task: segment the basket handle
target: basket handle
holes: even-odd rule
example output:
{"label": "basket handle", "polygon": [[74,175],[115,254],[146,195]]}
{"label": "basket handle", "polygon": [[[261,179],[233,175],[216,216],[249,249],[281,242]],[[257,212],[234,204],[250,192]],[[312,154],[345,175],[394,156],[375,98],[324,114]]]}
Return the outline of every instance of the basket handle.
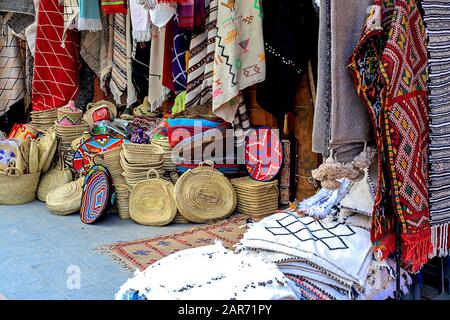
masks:
{"label": "basket handle", "polygon": [[199,165],[199,167],[203,167],[205,164],[211,167],[211,169],[214,169],[214,162],[210,160],[206,160],[202,162]]}
{"label": "basket handle", "polygon": [[268,193],[272,188],[276,188],[274,189],[276,190],[278,195],[279,195],[279,189],[275,186],[277,185],[273,184],[271,185],[266,188],[266,193]]}
{"label": "basket handle", "polygon": [[[147,180],[152,180],[161,178],[160,177],[160,176],[157,170],[156,170],[152,168],[147,172]],[[151,172],[154,172],[156,174],[156,178],[150,179],[149,176]]]}
{"label": "basket handle", "polygon": [[[8,167],[7,169],[6,167],[5,174],[8,176],[19,176],[24,173],[18,168],[16,167]],[[10,172],[15,172],[13,173]]]}

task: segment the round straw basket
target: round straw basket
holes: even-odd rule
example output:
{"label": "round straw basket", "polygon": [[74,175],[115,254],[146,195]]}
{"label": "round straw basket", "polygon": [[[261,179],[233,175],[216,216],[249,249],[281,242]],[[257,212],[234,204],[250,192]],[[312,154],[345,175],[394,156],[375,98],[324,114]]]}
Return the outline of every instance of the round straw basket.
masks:
{"label": "round straw basket", "polygon": [[[230,215],[234,210],[236,206],[236,194],[229,180],[220,172],[213,168],[214,164],[209,161],[199,164],[199,167],[188,171],[181,176],[176,183],[175,188],[175,200],[180,213],[183,217],[190,221],[198,223],[204,223],[212,220],[223,219]],[[203,165],[208,163],[208,167]]]}
{"label": "round straw basket", "polygon": [[160,147],[155,145],[149,144],[144,144],[126,143],[123,144],[124,154],[125,159],[130,163],[159,163],[164,161],[164,150]]}
{"label": "round straw basket", "polygon": [[81,207],[82,187],[83,182],[85,178],[79,178],[78,180],[70,182],[50,192],[47,196],[46,201],[46,205],[49,211],[54,214],[59,215],[66,215],[74,213],[79,211]]}
{"label": "round straw basket", "polygon": [[0,172],[0,184],[3,188],[0,188],[0,205],[14,205],[25,204],[34,201],[36,198],[36,194],[40,178],[40,172],[35,173],[31,174],[21,174],[20,170],[16,168],[10,167],[5,169],[5,173]]}
{"label": "round straw basket", "polygon": [[[130,194],[130,201],[129,206],[131,219],[142,225],[155,226],[163,226],[168,224],[174,220],[177,210],[174,199],[174,187],[170,182],[160,179],[157,171],[152,169],[148,172],[147,180],[138,183],[132,190]],[[148,178],[151,171],[156,174],[156,178],[152,179]]]}

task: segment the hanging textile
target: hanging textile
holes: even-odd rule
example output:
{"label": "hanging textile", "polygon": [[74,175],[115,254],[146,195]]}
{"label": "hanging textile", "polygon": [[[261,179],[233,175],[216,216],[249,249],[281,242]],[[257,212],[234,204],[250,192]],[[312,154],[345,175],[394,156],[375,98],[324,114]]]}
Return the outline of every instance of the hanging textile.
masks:
{"label": "hanging textile", "polygon": [[86,0],[78,0],[79,4],[78,31],[99,31],[103,29],[101,19],[99,5],[98,1]]}
{"label": "hanging textile", "polygon": [[178,17],[173,18],[173,33],[172,62],[172,73],[173,85],[175,93],[179,93],[186,90],[187,81],[186,66],[186,52],[189,47],[189,36],[188,32],[178,29]]}
{"label": "hanging textile", "polygon": [[36,12],[33,0],[2,0],[0,3],[0,13],[12,13],[7,20],[7,25],[16,33],[20,33],[26,28],[32,24],[35,20]]}
{"label": "hanging textile", "polygon": [[112,64],[111,79],[110,88],[115,100],[117,104],[121,104],[121,97],[124,93],[127,87],[127,37],[126,14],[114,14],[113,47],[113,51]]}
{"label": "hanging textile", "polygon": [[329,153],[330,131],[331,125],[330,121],[331,107],[331,21],[331,0],[321,0],[320,6],[319,29],[318,71],[317,82],[317,93],[317,97],[314,109],[314,118],[312,134],[312,151],[321,154],[326,158],[328,157]]}
{"label": "hanging textile", "polygon": [[395,249],[395,240],[391,213],[395,214],[400,224],[401,232],[402,260],[410,271],[417,272],[428,259],[428,254],[432,251],[428,201],[428,145],[427,60],[425,29],[420,12],[414,0],[376,0],[372,7],[360,41],[350,60],[350,69],[355,80],[357,91],[366,105],[372,119],[379,158],[379,179],[373,216],[372,239],[377,249],[381,251],[384,257]]}
{"label": "hanging textile", "polygon": [[164,53],[163,63],[162,82],[163,86],[171,90],[171,91],[175,91],[174,87],[172,69],[172,53],[174,41],[173,42],[174,36],[173,30],[174,22],[173,24],[173,18],[167,24],[165,28]]}
{"label": "hanging textile", "polygon": [[63,0],[64,10],[64,30],[63,39],[64,41],[67,30],[72,30],[76,29],[78,25],[79,7],[78,0]]}
{"label": "hanging textile", "polygon": [[36,37],[32,97],[33,110],[40,111],[52,109],[60,107],[76,97],[78,90],[79,50],[78,35],[73,31],[68,30],[64,48],[61,46],[63,33],[64,29],[63,6],[58,4],[58,0],[50,0],[46,1],[40,1]]}
{"label": "hanging textile", "polygon": [[137,92],[135,88],[133,83],[132,68],[132,58],[133,42],[131,32],[131,16],[127,14],[126,17],[126,67],[127,87],[127,91],[126,95],[127,101],[126,100],[127,106],[133,105],[137,100]]}
{"label": "hanging textile", "polygon": [[447,256],[449,252],[448,232],[450,225],[450,188],[448,182],[448,178],[450,174],[450,158],[448,138],[450,133],[449,125],[450,121],[450,66],[448,62],[450,58],[450,51],[448,30],[450,30],[450,1],[443,1],[425,0],[421,2],[425,13],[424,18],[426,25],[430,69],[429,82],[429,97],[428,95],[430,122],[430,151],[429,155],[430,169],[429,175],[430,187],[430,215],[432,235],[433,251],[431,257],[440,256]]}
{"label": "hanging textile", "polygon": [[87,104],[93,101],[94,97],[94,82],[96,75],[82,59],[81,61],[82,63],[79,74],[79,91],[77,96],[75,100],[75,105],[78,109],[82,110],[86,110]]}
{"label": "hanging textile", "polygon": [[206,15],[205,19],[206,21],[205,31],[193,35],[190,43],[188,67],[187,84],[186,107],[202,104],[207,104],[212,102],[212,89],[215,45],[217,33],[217,20],[218,0],[211,0],[209,4],[205,9]]}
{"label": "hanging textile", "polygon": [[179,21],[179,29],[195,30],[199,30],[199,28],[201,32],[205,25],[205,0],[187,0],[179,3],[177,8]]}
{"label": "hanging textile", "polygon": [[149,69],[150,54],[151,42],[149,41],[147,42],[142,42],[137,44],[135,56],[132,62],[132,71],[133,83],[136,89],[141,101],[148,95]]}
{"label": "hanging textile", "polygon": [[285,114],[295,106],[295,98],[298,90],[301,74],[307,72],[308,58],[317,55],[317,31],[318,23],[315,11],[310,0],[280,0],[276,1],[262,0],[262,6],[264,14],[263,27],[266,55],[266,80],[257,86],[257,101],[260,106],[274,115],[281,124]]}
{"label": "hanging textile", "polygon": [[20,54],[20,48],[18,38],[13,33],[11,29],[7,24],[8,15],[11,16],[11,14],[7,14],[4,18],[0,16],[0,117],[10,109],[10,107],[22,99],[25,94],[25,74],[22,65],[22,58]]}
{"label": "hanging textile", "polygon": [[265,77],[265,58],[264,43],[262,31],[262,12],[259,0],[253,1],[241,1],[237,2],[231,0],[226,2],[220,2],[217,14],[217,34],[215,54],[215,62],[213,76],[213,112],[228,122],[232,122],[236,114],[237,107],[230,108],[223,105],[238,94],[242,90],[254,84],[264,81]]}
{"label": "hanging textile", "polygon": [[152,28],[152,38],[150,55],[149,74],[149,86],[148,99],[151,105],[151,111],[158,109],[166,99],[170,91],[162,85],[162,77],[164,54],[165,27],[161,28]]}
{"label": "hanging textile", "polygon": [[104,14],[125,14],[125,16],[128,12],[128,5],[126,0],[117,0],[113,1],[109,0],[100,0],[101,8]]}
{"label": "hanging textile", "polygon": [[132,28],[132,35],[134,40],[138,42],[145,42],[151,40],[151,29],[150,12],[141,4],[139,0],[130,0],[130,9]]}

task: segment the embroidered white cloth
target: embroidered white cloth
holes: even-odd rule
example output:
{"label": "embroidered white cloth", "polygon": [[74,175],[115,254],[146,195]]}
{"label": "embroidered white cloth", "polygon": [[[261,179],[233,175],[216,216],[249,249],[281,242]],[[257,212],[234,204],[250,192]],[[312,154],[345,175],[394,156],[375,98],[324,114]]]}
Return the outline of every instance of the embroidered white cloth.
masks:
{"label": "embroidered white cloth", "polygon": [[138,0],[130,0],[130,5],[129,3],[131,19],[132,27],[132,36],[135,41],[140,42],[145,42],[151,40],[151,30],[150,11],[144,7],[144,5]]}
{"label": "embroidered white cloth", "polygon": [[222,244],[216,243],[215,245],[202,247],[181,251],[164,258],[155,263],[142,272],[138,272],[135,276],[124,284],[116,295],[116,300],[128,299],[137,293],[140,299],[176,300],[265,300],[298,299],[288,280],[278,269],[275,264],[263,261],[257,257],[251,257],[236,254],[224,248]]}
{"label": "embroidered white cloth", "polygon": [[262,11],[259,0],[253,1],[234,1],[230,0],[219,4],[217,12],[217,37],[215,43],[215,61],[213,75],[213,112],[218,116],[231,123],[234,119],[239,105],[226,105],[226,103],[238,95],[240,91],[254,84],[264,81],[266,72],[265,63],[265,53],[262,26]]}
{"label": "embroidered white cloth", "polygon": [[296,214],[288,213],[278,213],[253,224],[241,241],[239,246],[253,250],[264,250],[281,253],[299,258],[300,261],[305,261],[312,266],[331,275],[335,275],[335,279],[343,279],[347,282],[353,283],[361,289],[364,287],[369,265],[372,258],[371,249],[370,233],[363,229],[346,225],[333,221],[317,220],[311,217],[302,217]]}

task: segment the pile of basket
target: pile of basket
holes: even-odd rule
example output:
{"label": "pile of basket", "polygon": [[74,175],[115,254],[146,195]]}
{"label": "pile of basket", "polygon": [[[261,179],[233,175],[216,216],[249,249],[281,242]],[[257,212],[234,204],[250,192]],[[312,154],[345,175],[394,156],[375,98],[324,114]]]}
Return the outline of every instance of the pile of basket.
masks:
{"label": "pile of basket", "polygon": [[89,129],[89,125],[83,122],[79,125],[64,126],[59,124],[58,121],[53,122],[56,127],[56,134],[59,139],[59,148],[58,150],[61,155],[70,149],[72,141],[78,138],[83,135],[84,131]]}
{"label": "pile of basket", "polygon": [[152,144],[161,147],[164,151],[164,161],[163,168],[166,173],[166,175],[170,175],[171,172],[176,172],[176,165],[172,158],[172,148],[170,144],[169,140],[166,136],[165,138],[161,138],[152,140]]}
{"label": "pile of basket", "polygon": [[117,200],[117,204],[118,214],[121,219],[128,219],[130,218],[129,205],[130,192],[131,188],[124,182],[123,183],[119,183],[115,184],[115,189]]}
{"label": "pile of basket", "polygon": [[[126,184],[132,188],[138,183],[147,179],[147,174],[151,168],[152,169],[156,170],[161,177],[164,173],[163,165],[164,163],[164,151],[160,146],[149,144],[145,144],[125,143],[123,145],[123,149],[120,154],[120,161],[123,171],[122,175],[125,178]],[[153,175],[152,178],[156,178]]]}
{"label": "pile of basket", "polygon": [[243,214],[246,214],[258,219],[275,213],[278,208],[278,196],[279,198],[278,180],[270,182],[263,182],[257,181],[249,177],[244,177],[240,178],[232,179],[231,182],[236,192],[237,198],[237,211]]}
{"label": "pile of basket", "polygon": [[55,124],[55,122],[58,118],[58,116],[57,109],[51,109],[53,110],[36,111],[32,111],[31,114],[31,118],[32,120],[30,124],[38,130],[41,131],[45,132],[46,131]]}

